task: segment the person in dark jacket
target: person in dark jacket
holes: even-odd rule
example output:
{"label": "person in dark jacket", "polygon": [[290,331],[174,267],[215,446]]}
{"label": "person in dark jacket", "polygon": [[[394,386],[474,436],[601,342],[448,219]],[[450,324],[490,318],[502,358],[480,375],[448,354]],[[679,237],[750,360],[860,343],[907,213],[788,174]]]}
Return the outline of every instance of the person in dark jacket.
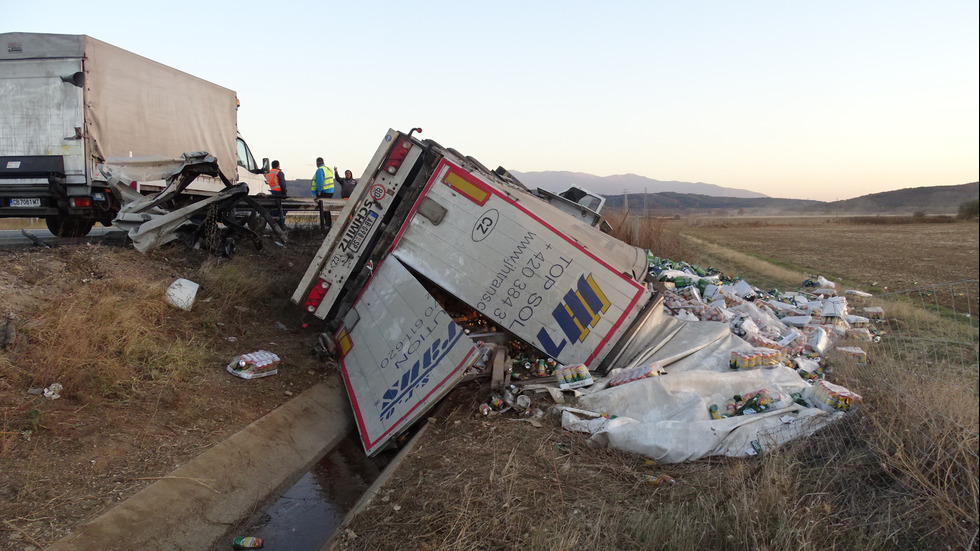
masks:
{"label": "person in dark jacket", "polygon": [[357,184],[357,180],[353,178],[352,172],[349,170],[345,170],[345,175],[342,179],[338,174],[337,167],[334,167],[335,182],[341,187],[341,198],[345,199],[349,198]]}

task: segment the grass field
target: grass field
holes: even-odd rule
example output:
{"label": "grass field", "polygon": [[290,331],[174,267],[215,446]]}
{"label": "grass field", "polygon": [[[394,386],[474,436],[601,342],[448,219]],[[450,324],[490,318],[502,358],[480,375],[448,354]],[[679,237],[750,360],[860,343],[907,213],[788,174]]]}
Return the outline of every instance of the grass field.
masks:
{"label": "grass field", "polygon": [[34,229],[46,228],[44,219],[38,218],[10,218],[8,219],[0,219],[0,230]]}
{"label": "grass field", "polygon": [[738,272],[757,276],[757,286],[800,284],[803,280],[785,281],[786,276],[767,268],[768,273],[752,273],[754,263],[746,259],[722,258],[720,252],[701,244],[705,242],[734,250],[804,276],[820,275],[853,288],[875,293],[898,292],[973,279],[971,300],[962,302],[972,308],[966,313],[978,314],[976,281],[980,276],[978,261],[978,226],[976,221],[938,224],[858,224],[827,221],[822,223],[782,221],[742,224],[727,219],[697,226],[678,221],[670,227],[682,235],[699,241],[689,249],[696,251],[699,263],[726,265]]}
{"label": "grass field", "polygon": [[[692,226],[680,221],[621,219],[612,224],[658,255],[714,266],[763,288],[796,289],[807,276],[818,274],[878,295],[867,304],[883,305],[888,315],[883,342],[867,346],[870,361],[862,366],[843,357],[829,357],[833,380],[861,393],[865,402],[857,412],[813,436],[748,459],[715,457],[667,466],[591,443],[585,435],[562,430],[556,416],[545,415],[535,424],[502,415],[483,417],[478,408],[491,394],[488,382],[460,384],[429,417],[428,429],[368,507],[339,532],[341,549],[520,549],[524,550],[635,549],[805,549],[976,549],[979,541],[977,331],[975,318],[956,313],[960,308],[936,308],[921,287],[941,284],[975,302],[977,224],[860,226],[813,223]],[[149,255],[91,245],[3,252],[0,268],[0,311],[17,313],[18,337],[0,359],[0,549],[40,549],[261,415],[330,373],[308,350],[316,331],[296,325],[298,311],[286,300],[319,244],[317,237],[259,253],[243,251],[233,260],[208,259],[201,253],[168,248]],[[240,384],[223,371],[229,357],[274,343],[285,367],[278,376]],[[177,276],[202,283],[198,305],[188,314],[165,306],[161,291]],[[59,381],[66,385],[61,399],[50,402],[28,391]],[[643,480],[645,476],[671,475],[677,483],[658,487]],[[536,394],[533,406],[547,410],[552,404],[547,394]],[[972,247],[972,257],[947,252]],[[294,327],[286,332],[273,323],[278,319]]]}
{"label": "grass field", "polygon": [[738,250],[779,265],[788,265],[811,274],[821,274],[831,279],[842,278],[851,284],[870,291],[887,287],[894,291],[925,285],[977,278],[980,274],[978,266],[978,225],[976,221],[945,224],[919,224],[879,225],[824,222],[820,224],[771,223],[763,225],[747,225],[725,224],[695,226],[678,223],[672,227],[680,233]]}
{"label": "grass field", "polygon": [[[592,446],[583,436],[561,430],[554,419],[546,417],[539,428],[474,413],[489,391],[474,384],[456,389],[441,411],[432,412],[429,430],[373,503],[346,527],[336,547],[349,550],[402,549],[768,549],[976,549],[978,545],[978,466],[977,331],[975,322],[948,309],[901,299],[922,297],[910,292],[864,303],[886,307],[885,338],[880,344],[846,342],[868,348],[870,361],[861,365],[839,354],[828,358],[832,381],[862,393],[866,402],[856,413],[812,436],[748,460],[711,457],[683,464],[658,465],[632,455]],[[766,289],[796,290],[810,274],[821,274],[854,288],[882,289],[976,279],[976,223],[923,228],[902,226],[850,228],[807,221],[764,226],[692,227],[678,221],[631,219],[623,215],[611,217],[617,236],[665,257],[714,266]],[[941,255],[942,244],[972,242],[973,256]],[[946,260],[942,274],[906,258],[926,254]],[[642,481],[644,475],[670,475],[677,484],[655,487]],[[889,260],[880,259],[875,244],[889,243]],[[970,295],[969,287],[959,286],[955,292]]]}

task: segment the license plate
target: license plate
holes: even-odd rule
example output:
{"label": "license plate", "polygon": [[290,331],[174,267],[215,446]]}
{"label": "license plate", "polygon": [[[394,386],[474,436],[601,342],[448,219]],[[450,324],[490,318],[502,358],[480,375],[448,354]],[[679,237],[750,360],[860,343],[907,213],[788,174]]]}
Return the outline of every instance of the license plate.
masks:
{"label": "license plate", "polygon": [[30,208],[35,207],[41,207],[41,198],[11,198],[9,206],[12,207]]}

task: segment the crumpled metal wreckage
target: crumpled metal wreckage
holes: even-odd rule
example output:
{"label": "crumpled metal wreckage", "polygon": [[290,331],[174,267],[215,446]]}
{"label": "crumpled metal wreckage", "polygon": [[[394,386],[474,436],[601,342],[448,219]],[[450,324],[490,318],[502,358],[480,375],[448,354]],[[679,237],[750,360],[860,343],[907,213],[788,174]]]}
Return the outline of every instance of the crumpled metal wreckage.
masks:
{"label": "crumpled metal wreckage", "polygon": [[[233,184],[220,171],[215,157],[206,152],[183,153],[180,159],[155,156],[126,159],[115,159],[99,165],[99,169],[106,178],[109,186],[122,205],[112,224],[125,231],[138,251],[144,252],[178,239],[193,248],[202,248],[228,256],[233,254],[238,240],[243,236],[251,240],[257,249],[261,249],[261,242],[258,234],[247,226],[263,218],[282,242],[286,241],[286,234],[268,211],[249,197],[247,184]],[[183,193],[192,182],[200,176],[219,178],[225,187],[213,195],[201,199]],[[143,195],[129,185],[135,181],[164,181],[165,185],[161,191],[151,195]],[[251,219],[242,219],[241,210],[250,211]]]}

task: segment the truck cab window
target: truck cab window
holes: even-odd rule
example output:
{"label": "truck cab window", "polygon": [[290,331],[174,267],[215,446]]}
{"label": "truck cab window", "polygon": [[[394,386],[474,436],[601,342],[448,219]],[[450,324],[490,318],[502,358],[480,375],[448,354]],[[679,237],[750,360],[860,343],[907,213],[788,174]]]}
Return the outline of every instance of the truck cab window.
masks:
{"label": "truck cab window", "polygon": [[596,211],[598,210],[600,203],[600,199],[597,197],[591,195],[587,195],[578,201],[578,204],[582,205],[591,210]]}
{"label": "truck cab window", "polygon": [[237,149],[238,165],[243,167],[250,172],[256,172],[258,168],[253,156],[245,143],[241,138],[237,138]]}

